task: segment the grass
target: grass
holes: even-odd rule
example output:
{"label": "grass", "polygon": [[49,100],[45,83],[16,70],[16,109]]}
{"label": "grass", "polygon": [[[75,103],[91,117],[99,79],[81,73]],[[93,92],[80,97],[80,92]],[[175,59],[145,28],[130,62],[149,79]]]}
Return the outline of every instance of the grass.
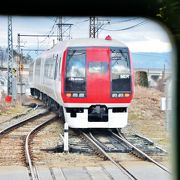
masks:
{"label": "grass", "polygon": [[13,105],[11,104],[7,104],[5,105],[1,105],[0,110],[0,115],[6,116],[7,115],[16,115],[22,113],[25,109],[26,108],[18,104]]}
{"label": "grass", "polygon": [[128,126],[121,130],[128,134],[135,133],[137,133],[145,136],[153,140],[160,145],[161,145],[165,148],[163,149],[168,149],[168,148],[170,144],[169,133],[166,128],[165,120],[166,116],[165,112],[160,110],[160,101],[164,94],[158,90],[154,89],[150,89],[143,87],[139,86],[135,87],[135,94],[128,111],[129,112],[128,119]]}

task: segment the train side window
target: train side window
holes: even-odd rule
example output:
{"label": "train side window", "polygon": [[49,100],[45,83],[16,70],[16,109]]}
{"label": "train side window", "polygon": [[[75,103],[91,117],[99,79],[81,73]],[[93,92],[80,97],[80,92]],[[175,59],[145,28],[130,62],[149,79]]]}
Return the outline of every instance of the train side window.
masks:
{"label": "train side window", "polygon": [[54,62],[52,58],[47,58],[45,61],[44,76],[48,78],[49,79],[53,79],[54,77]]}
{"label": "train side window", "polygon": [[58,78],[57,77],[58,65],[59,64],[58,61],[58,55],[57,53],[55,64],[55,69],[54,76],[54,80]]}
{"label": "train side window", "polygon": [[40,73],[41,59],[39,57],[36,61],[35,72],[35,76],[40,77]]}
{"label": "train side window", "polygon": [[61,68],[60,70],[61,66],[61,57],[60,57],[58,66],[59,72],[59,80],[61,80],[61,70],[60,72]]}

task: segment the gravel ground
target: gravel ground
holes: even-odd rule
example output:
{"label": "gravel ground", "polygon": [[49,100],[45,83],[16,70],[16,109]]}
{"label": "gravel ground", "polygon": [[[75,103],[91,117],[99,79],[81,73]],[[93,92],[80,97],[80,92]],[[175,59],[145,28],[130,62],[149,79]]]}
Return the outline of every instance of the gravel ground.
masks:
{"label": "gravel ground", "polygon": [[[50,167],[72,167],[93,166],[98,166],[109,163],[109,162],[103,160],[95,155],[90,154],[70,153],[52,153],[41,150],[43,149],[47,149],[56,147],[58,145],[62,144],[62,140],[60,137],[60,133],[63,134],[63,128],[62,123],[58,120],[47,126],[37,133],[33,140],[31,144],[33,145],[31,151],[33,156],[33,160],[36,165],[47,165]],[[71,141],[71,135],[68,140]]]}

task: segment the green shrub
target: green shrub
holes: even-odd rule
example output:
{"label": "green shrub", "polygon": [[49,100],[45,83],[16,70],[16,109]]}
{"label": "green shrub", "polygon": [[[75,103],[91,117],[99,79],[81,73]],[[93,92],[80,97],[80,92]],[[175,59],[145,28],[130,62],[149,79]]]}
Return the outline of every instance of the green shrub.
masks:
{"label": "green shrub", "polygon": [[135,85],[143,86],[144,87],[148,87],[148,77],[146,72],[142,71],[137,71],[135,74]]}

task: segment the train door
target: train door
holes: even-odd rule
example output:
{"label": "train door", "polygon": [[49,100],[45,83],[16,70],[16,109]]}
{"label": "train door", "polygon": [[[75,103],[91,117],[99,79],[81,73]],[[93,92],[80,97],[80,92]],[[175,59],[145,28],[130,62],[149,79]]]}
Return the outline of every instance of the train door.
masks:
{"label": "train door", "polygon": [[86,72],[87,78],[87,97],[93,102],[97,103],[101,103],[106,102],[106,101],[110,96],[110,53],[110,49],[108,48],[87,48],[86,51],[86,60],[87,74]]}

